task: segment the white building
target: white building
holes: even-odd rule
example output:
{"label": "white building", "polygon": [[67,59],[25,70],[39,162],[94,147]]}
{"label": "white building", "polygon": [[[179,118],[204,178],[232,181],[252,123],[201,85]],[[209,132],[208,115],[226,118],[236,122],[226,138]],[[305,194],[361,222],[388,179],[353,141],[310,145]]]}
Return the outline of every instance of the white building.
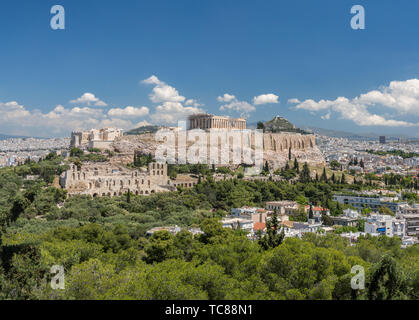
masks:
{"label": "white building", "polygon": [[298,204],[296,203],[298,202],[285,200],[286,201],[272,201],[266,202],[266,209],[271,210],[277,210],[278,214],[283,214],[290,215],[296,213],[298,209]]}
{"label": "white building", "polygon": [[370,234],[381,234],[385,235],[389,237],[398,236],[402,239],[405,235],[406,229],[406,221],[403,219],[397,219],[391,216],[387,215],[374,214],[368,217],[364,225],[364,229],[365,233]]}
{"label": "white building", "polygon": [[258,222],[262,223],[266,223],[266,221],[267,217],[273,212],[262,209],[264,208],[250,207],[244,206],[246,207],[238,208],[232,208],[231,211],[231,216],[234,216],[248,219],[252,219],[254,223]]}
{"label": "white building", "polygon": [[415,204],[411,206],[410,206],[406,204],[400,207],[400,211],[397,213],[397,217],[401,218],[406,220],[406,234],[409,236],[419,236],[419,205]]}
{"label": "white building", "polygon": [[225,228],[237,229],[240,228],[241,230],[248,231],[250,235],[251,234],[253,233],[253,229],[254,223],[252,219],[243,218],[237,217],[233,217],[229,216],[231,217],[226,217],[222,219],[222,226]]}

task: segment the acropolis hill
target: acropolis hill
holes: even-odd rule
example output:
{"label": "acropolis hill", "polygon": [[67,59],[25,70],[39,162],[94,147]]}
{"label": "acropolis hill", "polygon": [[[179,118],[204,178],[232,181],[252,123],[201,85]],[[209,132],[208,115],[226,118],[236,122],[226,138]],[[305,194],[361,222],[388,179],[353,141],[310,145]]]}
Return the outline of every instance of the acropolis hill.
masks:
{"label": "acropolis hill", "polygon": [[[267,160],[271,168],[275,169],[283,166],[288,159],[289,148],[291,148],[292,158],[296,157],[299,161],[311,164],[317,164],[324,163],[324,157],[316,145],[315,135],[309,134],[297,133],[299,129],[296,128],[285,119],[278,116],[272,120],[264,123],[269,125],[267,129],[276,128],[271,132],[265,131],[263,134],[263,146],[264,162]],[[117,137],[110,147],[114,150],[127,155],[133,154],[136,150],[146,154],[150,154],[154,155],[159,142],[156,140],[155,133],[147,132],[136,135],[130,135],[128,131],[128,134],[121,137]],[[212,115],[210,114],[199,114],[189,116],[187,120],[187,130],[200,129],[207,131],[221,129],[242,130],[246,130],[246,120],[243,118],[232,118]],[[178,128],[171,128],[176,136]]]}

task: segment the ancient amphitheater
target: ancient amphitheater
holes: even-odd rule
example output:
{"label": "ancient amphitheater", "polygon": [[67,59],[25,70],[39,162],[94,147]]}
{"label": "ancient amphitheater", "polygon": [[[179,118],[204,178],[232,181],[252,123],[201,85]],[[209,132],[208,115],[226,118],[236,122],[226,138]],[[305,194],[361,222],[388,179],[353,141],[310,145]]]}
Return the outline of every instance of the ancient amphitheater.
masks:
{"label": "ancient amphitheater", "polygon": [[141,170],[131,169],[121,166],[115,166],[108,163],[85,163],[80,167],[73,165],[60,176],[60,183],[61,187],[67,190],[69,195],[80,194],[95,196],[114,196],[121,195],[129,191],[135,194],[151,194],[156,192],[169,191],[173,189],[169,178],[167,175],[167,164],[150,163],[147,170]]}

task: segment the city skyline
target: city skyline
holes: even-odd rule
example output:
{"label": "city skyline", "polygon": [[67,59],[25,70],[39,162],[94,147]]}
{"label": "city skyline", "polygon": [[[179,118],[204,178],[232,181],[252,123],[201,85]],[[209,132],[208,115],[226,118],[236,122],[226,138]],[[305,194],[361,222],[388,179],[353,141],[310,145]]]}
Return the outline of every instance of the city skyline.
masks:
{"label": "city skyline", "polygon": [[249,123],[270,119],[277,115],[283,116],[299,127],[310,126],[352,132],[419,137],[419,43],[412,40],[419,25],[414,15],[419,5],[411,3],[401,5],[388,2],[359,1],[366,11],[366,30],[352,30],[350,25],[352,1],[322,1],[321,5],[305,1],[285,2],[266,1],[257,4],[247,1],[237,3],[180,1],[175,4],[167,1],[140,2],[128,1],[122,6],[114,3],[67,1],[59,2],[65,9],[65,30],[51,30],[50,25],[52,0],[37,4],[27,1],[0,4],[0,33],[7,49],[0,52],[0,112],[0,134],[46,137],[66,137],[73,130],[112,126],[128,130],[145,124],[174,125],[191,114],[205,112],[233,117],[245,116]]}

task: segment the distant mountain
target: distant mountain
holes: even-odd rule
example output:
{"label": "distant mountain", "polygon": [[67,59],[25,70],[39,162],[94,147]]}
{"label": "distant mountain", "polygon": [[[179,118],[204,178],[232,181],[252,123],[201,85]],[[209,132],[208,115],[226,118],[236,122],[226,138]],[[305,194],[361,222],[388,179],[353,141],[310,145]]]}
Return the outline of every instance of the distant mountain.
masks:
{"label": "distant mountain", "polygon": [[[351,140],[378,140],[381,134],[369,133],[354,133],[342,131],[327,129],[315,127],[304,127],[305,130],[311,132],[321,135],[327,136],[331,137],[344,138]],[[386,140],[396,140],[400,138],[405,139],[409,139],[410,137],[403,135],[386,135]]]}
{"label": "distant mountain", "polygon": [[149,126],[144,126],[130,130],[124,133],[124,135],[137,135],[147,133],[154,133],[158,131],[161,127],[160,126],[152,125],[147,125]]}
{"label": "distant mountain", "polygon": [[2,134],[0,134],[0,140],[4,140],[11,139],[16,138],[14,139],[21,138],[30,138],[26,136],[17,136]]}
{"label": "distant mountain", "polygon": [[296,127],[289,121],[285,118],[277,115],[273,119],[269,121],[263,122],[264,126],[264,131],[267,132],[275,133],[288,132],[294,133],[307,134],[308,132]]}

